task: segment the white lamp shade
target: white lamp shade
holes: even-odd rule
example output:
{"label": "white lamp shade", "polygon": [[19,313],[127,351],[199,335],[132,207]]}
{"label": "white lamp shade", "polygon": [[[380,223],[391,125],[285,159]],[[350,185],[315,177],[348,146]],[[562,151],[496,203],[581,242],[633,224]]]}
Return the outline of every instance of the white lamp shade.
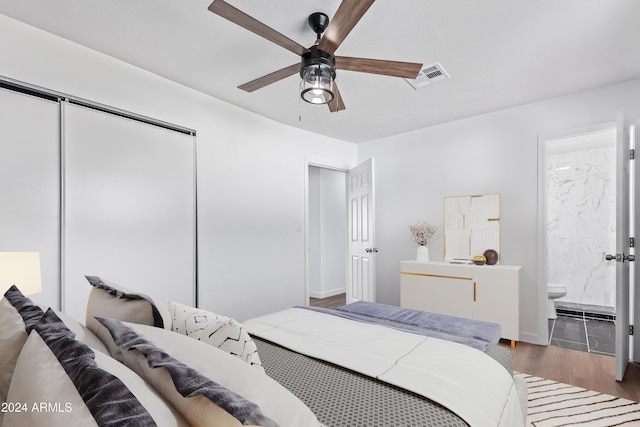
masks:
{"label": "white lamp shade", "polygon": [[40,259],[38,252],[0,252],[0,290],[3,295],[12,285],[16,285],[24,295],[29,295],[40,292],[42,288],[41,278]]}

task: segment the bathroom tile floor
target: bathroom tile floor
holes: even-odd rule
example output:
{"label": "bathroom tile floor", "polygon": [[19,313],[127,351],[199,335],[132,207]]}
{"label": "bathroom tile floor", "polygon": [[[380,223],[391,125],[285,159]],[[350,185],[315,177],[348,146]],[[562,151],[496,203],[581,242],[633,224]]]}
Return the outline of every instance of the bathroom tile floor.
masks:
{"label": "bathroom tile floor", "polygon": [[595,319],[585,315],[567,314],[558,313],[558,319],[549,319],[549,332],[550,340],[549,344],[565,348],[609,355],[615,355],[615,324],[613,320],[605,319]]}

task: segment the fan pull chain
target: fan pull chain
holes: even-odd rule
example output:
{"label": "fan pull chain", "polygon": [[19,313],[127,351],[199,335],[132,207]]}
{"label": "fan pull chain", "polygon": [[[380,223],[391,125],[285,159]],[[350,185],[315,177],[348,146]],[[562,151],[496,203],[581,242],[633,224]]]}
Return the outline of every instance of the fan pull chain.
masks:
{"label": "fan pull chain", "polygon": [[302,99],[299,93],[299,88],[298,86],[296,94],[297,92],[298,103],[299,117],[298,119],[300,123],[302,121],[301,106]]}

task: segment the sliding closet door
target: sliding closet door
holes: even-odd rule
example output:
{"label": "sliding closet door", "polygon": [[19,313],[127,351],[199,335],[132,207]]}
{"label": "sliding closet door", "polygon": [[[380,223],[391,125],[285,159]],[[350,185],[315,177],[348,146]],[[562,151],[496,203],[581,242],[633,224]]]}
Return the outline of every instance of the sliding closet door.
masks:
{"label": "sliding closet door", "polygon": [[63,249],[64,311],[78,319],[84,319],[86,303],[90,287],[84,276],[95,275],[133,290],[161,299],[193,304],[195,291],[195,137],[129,119],[63,102],[64,120],[63,149]]}
{"label": "sliding closet door", "polygon": [[40,253],[43,291],[31,297],[37,302],[56,308],[60,306],[59,256],[60,252],[60,210],[59,127],[59,103],[9,90],[0,89],[0,251],[36,251]]}

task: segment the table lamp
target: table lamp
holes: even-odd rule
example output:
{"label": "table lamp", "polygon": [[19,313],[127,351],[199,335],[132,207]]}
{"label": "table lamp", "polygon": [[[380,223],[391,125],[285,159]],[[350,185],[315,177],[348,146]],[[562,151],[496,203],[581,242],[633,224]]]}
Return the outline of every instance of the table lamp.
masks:
{"label": "table lamp", "polygon": [[29,295],[37,293],[42,290],[40,262],[39,252],[0,252],[0,298],[12,285],[16,285],[24,295]]}

